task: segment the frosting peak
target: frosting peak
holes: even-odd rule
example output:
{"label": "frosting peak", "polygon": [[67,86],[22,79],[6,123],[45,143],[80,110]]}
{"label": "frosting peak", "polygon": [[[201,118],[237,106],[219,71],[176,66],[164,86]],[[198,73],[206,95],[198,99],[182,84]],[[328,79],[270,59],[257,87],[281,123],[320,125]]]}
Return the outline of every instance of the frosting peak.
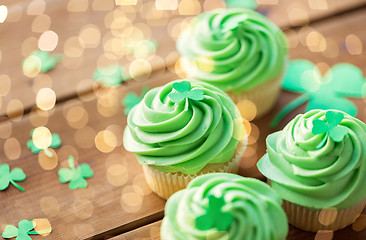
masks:
{"label": "frosting peak", "polygon": [[267,153],[257,164],[258,168],[270,181],[272,186],[280,195],[284,199],[302,206],[318,209],[329,207],[335,207],[339,209],[347,208],[356,204],[366,197],[366,149],[366,125],[361,121],[345,113],[337,111],[312,110],[293,119],[282,131],[269,135],[267,139]]}
{"label": "frosting peak", "polygon": [[281,30],[274,24],[257,12],[248,9],[236,8],[230,9],[218,9],[208,12],[202,13],[192,20],[189,28],[180,35],[177,44],[177,48],[182,56],[182,66],[187,74],[199,80],[205,81],[214,85],[226,91],[231,91],[238,92],[250,89],[280,75],[283,70],[288,49],[288,44],[285,36]]}
{"label": "frosting peak", "polygon": [[161,232],[162,240],[209,239],[252,240],[281,240],[285,239],[288,231],[288,225],[285,213],[281,207],[282,200],[279,197],[268,185],[256,179],[242,177],[237,175],[224,173],[213,173],[200,176],[191,181],[187,188],[176,193],[172,197],[168,199],[165,210],[165,216],[162,223]]}
{"label": "frosting peak", "polygon": [[236,106],[228,96],[219,89],[206,83],[195,81],[173,81],[161,87],[152,89],[147,93],[142,101],[131,110],[127,118],[127,126],[124,133],[123,143],[126,150],[135,153],[139,162],[150,166],[164,172],[180,172],[189,175],[193,175],[210,163],[224,163],[230,160],[233,156],[240,140],[237,136],[239,131],[243,131],[241,116]]}

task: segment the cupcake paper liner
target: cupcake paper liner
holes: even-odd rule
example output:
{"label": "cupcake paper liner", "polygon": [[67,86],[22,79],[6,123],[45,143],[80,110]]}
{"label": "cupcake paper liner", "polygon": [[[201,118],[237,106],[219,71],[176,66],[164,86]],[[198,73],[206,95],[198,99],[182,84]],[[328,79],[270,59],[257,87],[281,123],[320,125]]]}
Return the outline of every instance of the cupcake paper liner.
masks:
{"label": "cupcake paper liner", "polygon": [[239,142],[234,155],[232,159],[225,163],[213,164],[209,164],[197,173],[194,175],[189,175],[178,172],[162,172],[152,167],[143,164],[143,170],[148,184],[152,190],[154,192],[162,198],[167,199],[173,194],[178,191],[183,189],[187,186],[190,181],[200,175],[216,172],[237,173],[239,165],[238,164],[246,148],[247,144],[246,142]]}
{"label": "cupcake paper liner", "polygon": [[226,92],[231,98],[234,102],[236,104],[244,100],[248,100],[254,103],[256,107],[257,111],[255,118],[259,118],[270,111],[278,98],[281,88],[282,81],[283,77],[283,72],[279,76],[267,82],[246,91],[243,91],[237,94],[230,91]]}
{"label": "cupcake paper liner", "polygon": [[[336,217],[333,211],[327,212],[321,216],[321,222],[319,216],[322,210],[312,210],[302,206],[283,200],[283,204],[282,206],[285,211],[288,218],[289,223],[294,226],[298,228],[306,231],[317,232],[321,230],[330,230],[335,231],[346,227],[352,224],[361,213],[366,205],[366,198],[354,206],[345,209],[333,210],[337,212]],[[321,223],[331,223],[328,225],[324,225]]]}

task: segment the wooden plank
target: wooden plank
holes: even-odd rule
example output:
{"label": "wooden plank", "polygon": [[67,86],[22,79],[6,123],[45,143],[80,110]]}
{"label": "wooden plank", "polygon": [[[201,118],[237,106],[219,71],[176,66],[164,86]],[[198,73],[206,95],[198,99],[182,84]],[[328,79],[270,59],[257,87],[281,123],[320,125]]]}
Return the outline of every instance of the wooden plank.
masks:
{"label": "wooden plank", "polygon": [[[359,231],[355,231],[352,226],[352,225],[345,228],[337,231],[333,233],[318,233],[318,237],[316,233],[306,232],[298,229],[290,225],[289,234],[288,232],[287,240],[296,240],[300,239],[305,240],[322,239],[345,240],[343,239],[361,240],[366,238],[366,229]],[[134,239],[145,240],[151,239],[156,240],[160,240],[160,232],[161,220],[126,233],[110,238],[110,240],[130,240]],[[328,237],[333,234],[333,238]],[[366,210],[363,212],[366,213]]]}
{"label": "wooden plank", "polygon": [[[146,1],[137,1],[138,4],[134,7],[129,6],[115,7],[113,0],[105,0],[101,6],[101,0],[84,1],[56,1],[30,0],[22,3],[15,2],[9,5],[9,20],[0,25],[1,36],[0,41],[1,64],[0,75],[5,75],[11,79],[10,91],[0,98],[0,116],[10,115],[29,111],[35,104],[36,94],[41,87],[50,87],[55,91],[58,102],[77,96],[81,92],[92,92],[93,86],[92,75],[99,62],[103,62],[102,57],[108,39],[112,38],[111,31],[105,25],[108,13],[116,9],[122,9],[137,28],[142,29],[146,38],[154,38],[158,43],[158,50],[154,56],[147,58],[153,71],[174,64],[178,57],[175,47],[175,40],[186,18],[205,9],[209,9],[213,6],[221,6],[214,1],[206,1],[201,5],[195,0],[185,0],[180,3],[178,10],[161,12],[156,11],[155,20],[144,19],[148,14],[148,10],[154,7],[154,0]],[[301,0],[294,3],[290,0],[262,0],[259,10],[283,28],[288,28],[294,25],[304,24],[302,17],[307,16],[310,21],[359,7],[365,4],[366,0],[351,0],[347,1],[337,0],[327,1]],[[37,49],[37,42],[42,32],[49,29],[57,33],[59,38],[55,53],[67,53],[63,63],[58,64],[56,68],[41,77],[34,79],[26,77],[22,72],[21,62],[30,52]],[[79,33],[83,28],[92,25],[100,32],[101,40],[95,47],[87,48],[81,47],[71,41],[78,39]],[[117,62],[127,68],[134,58],[130,56],[122,56]],[[193,9],[188,8],[190,1],[195,2]],[[141,6],[145,6],[142,11],[136,12]],[[316,2],[325,2],[327,6],[318,3]],[[304,14],[292,14],[300,11]],[[23,31],[18,31],[20,26]],[[72,55],[78,57],[68,57]]]}

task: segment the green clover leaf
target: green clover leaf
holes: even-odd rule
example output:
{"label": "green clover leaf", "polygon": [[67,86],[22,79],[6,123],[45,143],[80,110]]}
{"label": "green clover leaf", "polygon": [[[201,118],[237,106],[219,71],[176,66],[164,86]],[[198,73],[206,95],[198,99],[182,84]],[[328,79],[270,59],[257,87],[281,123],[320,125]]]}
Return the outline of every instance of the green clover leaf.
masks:
{"label": "green clover leaf", "polygon": [[24,192],[25,190],[20,186],[15,182],[17,181],[24,181],[26,178],[26,176],[22,169],[18,168],[14,168],[11,172],[10,169],[10,168],[8,164],[1,164],[0,167],[0,190],[3,190],[7,189],[10,183],[12,184],[21,191]]}
{"label": "green clover leaf", "polygon": [[104,68],[100,68],[95,71],[93,75],[93,79],[98,82],[99,82],[103,85],[108,87],[117,86],[121,84],[123,82],[131,78],[129,77],[128,77],[124,71],[123,67],[122,67],[118,65],[111,65],[111,66]]}
{"label": "green clover leaf", "polygon": [[[39,61],[23,61],[23,69],[28,72],[31,72],[37,69],[41,72],[46,72],[54,68],[57,63],[61,61],[62,57],[62,56],[58,54],[54,55],[50,55],[48,51],[42,51],[38,50],[31,53],[29,57],[33,56],[39,59]],[[39,62],[41,63],[40,68],[39,70]]]}
{"label": "green clover leaf", "polygon": [[69,188],[73,190],[77,189],[78,188],[86,188],[88,184],[85,178],[89,178],[93,176],[94,174],[93,170],[92,170],[88,164],[82,164],[75,168],[74,160],[74,156],[69,156],[69,160],[68,160],[70,168],[62,168],[58,171],[59,179],[61,183],[65,183],[69,182]]}
{"label": "green clover leaf", "polygon": [[125,107],[124,114],[127,115],[129,115],[128,114],[134,106],[138,104],[144,97],[148,91],[149,90],[148,86],[144,86],[142,92],[140,96],[138,96],[134,93],[133,92],[129,92],[123,99],[122,101],[122,105]]}
{"label": "green clover leaf", "polygon": [[34,221],[29,221],[25,219],[18,222],[18,228],[14,226],[10,225],[5,226],[4,231],[2,234],[2,237],[5,238],[12,238],[16,237],[16,240],[32,240],[32,238],[28,235],[31,234],[39,234],[36,232],[31,230],[35,228],[36,224]]}
{"label": "green clover leaf", "polygon": [[258,6],[257,1],[253,0],[225,0],[225,1],[227,8],[244,8],[253,9],[253,10],[257,8]]}
{"label": "green clover leaf", "polygon": [[215,228],[219,231],[227,231],[234,220],[232,215],[230,213],[226,212],[223,211],[223,207],[225,206],[225,202],[223,198],[224,197],[219,197],[219,198],[213,195],[209,195],[208,198],[208,205],[204,214],[200,216],[196,219],[196,227],[201,230],[204,231],[211,230],[209,229]]}
{"label": "green clover leaf", "polygon": [[191,83],[187,81],[183,81],[181,82],[176,82],[172,84],[173,89],[174,89],[178,92],[173,92],[169,93],[168,97],[170,98],[172,102],[177,103],[178,103],[185,99],[200,100],[201,100],[205,97],[202,95],[204,95],[203,91],[200,89],[195,89],[191,90]]}
{"label": "green clover leaf", "polygon": [[366,92],[361,90],[366,83],[361,70],[354,65],[343,63],[335,65],[322,77],[319,71],[313,63],[302,59],[291,61],[284,77],[284,81],[282,87],[286,90],[303,94],[283,108],[275,117],[270,124],[271,128],[277,126],[281,119],[291,111],[294,109],[307,102],[306,111],[317,109],[324,109],[322,110],[335,109],[345,112],[353,116],[357,116],[357,109],[355,105],[344,97],[358,97],[358,98],[366,96]]}
{"label": "green clover leaf", "polygon": [[[51,136],[52,138],[51,145],[48,147],[53,148],[57,148],[61,146],[62,142],[60,136],[57,134],[52,134]],[[40,152],[42,149],[37,148],[34,144],[32,139],[27,142],[27,146],[32,152],[36,154]],[[32,138],[34,129],[33,129],[30,134]],[[47,154],[47,150],[45,150],[46,155]]]}
{"label": "green clover leaf", "polygon": [[341,142],[348,133],[348,128],[343,126],[339,125],[342,121],[344,118],[344,114],[340,112],[331,111],[327,111],[325,116],[326,120],[326,122],[319,119],[314,119],[313,121],[313,125],[312,132],[314,135],[323,134],[325,133],[326,135],[323,139],[323,140],[317,147],[317,149],[321,148],[325,143],[325,142],[328,137],[328,136],[335,142]]}

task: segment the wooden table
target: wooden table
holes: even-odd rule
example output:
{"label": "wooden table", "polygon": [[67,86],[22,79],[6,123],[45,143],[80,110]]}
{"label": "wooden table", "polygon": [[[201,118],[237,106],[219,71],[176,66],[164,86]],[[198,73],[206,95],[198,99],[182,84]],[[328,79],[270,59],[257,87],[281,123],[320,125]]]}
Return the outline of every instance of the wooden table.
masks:
{"label": "wooden table", "polygon": [[[48,218],[54,231],[44,239],[159,239],[159,229],[164,209],[165,201],[153,194],[146,184],[140,166],[132,154],[125,151],[122,146],[122,132],[127,122],[120,101],[129,92],[140,93],[143,86],[155,87],[182,76],[175,63],[179,56],[175,49],[175,40],[187,19],[204,10],[223,5],[219,0],[200,1],[194,0],[180,0],[178,10],[160,11],[154,9],[154,1],[138,1],[134,6],[115,6],[114,0],[71,0],[67,1],[47,0],[19,0],[6,3],[9,12],[8,17],[0,27],[0,163],[8,163],[11,168],[21,167],[27,175],[27,179],[19,184],[27,190],[23,193],[12,186],[0,193],[0,225],[2,229],[8,224],[16,225],[22,219]],[[364,28],[366,20],[366,0],[260,0],[259,10],[284,29],[290,43],[290,58],[307,58],[325,69],[339,62],[347,62],[357,65],[366,76],[366,32]],[[96,67],[114,63],[124,65],[127,70],[136,58],[132,55],[121,54],[112,43],[118,34],[123,34],[123,24],[132,31],[135,40],[154,38],[158,44],[157,52],[145,58],[148,67],[139,72],[149,77],[139,81],[131,80],[116,88],[104,88],[97,85],[90,79]],[[298,95],[283,91],[275,107],[268,115],[251,123],[252,129],[250,144],[240,169],[240,175],[264,179],[255,166],[256,161],[265,153],[264,139],[268,134],[281,128],[297,114],[304,111],[304,106],[297,109],[284,119],[277,129],[269,129],[268,123],[279,110]],[[22,59],[36,49],[39,36],[48,29],[58,34],[58,43],[54,52],[64,54],[64,60],[52,70],[33,78],[26,77],[22,71]],[[46,170],[39,165],[38,154],[33,154],[26,146],[32,128],[45,126],[62,137],[63,145],[55,151],[58,157],[58,166],[51,170]],[[57,172],[60,167],[64,167],[69,154],[74,155],[77,163],[88,163],[94,171],[94,177],[90,178],[86,189],[70,190],[67,185],[59,183]],[[365,221],[359,221],[357,225],[334,233],[309,233],[291,227],[288,239],[354,239],[366,239]],[[36,106],[36,96],[39,89],[49,87],[55,92],[57,103],[50,111],[41,111]],[[359,110],[358,117],[366,122],[365,102],[361,99],[354,100]],[[94,35],[84,40],[90,44],[83,45],[77,40],[80,33],[94,28]],[[309,32],[321,37],[319,42],[309,41]],[[317,46],[323,38],[327,47]],[[32,239],[42,239],[38,235]]]}

